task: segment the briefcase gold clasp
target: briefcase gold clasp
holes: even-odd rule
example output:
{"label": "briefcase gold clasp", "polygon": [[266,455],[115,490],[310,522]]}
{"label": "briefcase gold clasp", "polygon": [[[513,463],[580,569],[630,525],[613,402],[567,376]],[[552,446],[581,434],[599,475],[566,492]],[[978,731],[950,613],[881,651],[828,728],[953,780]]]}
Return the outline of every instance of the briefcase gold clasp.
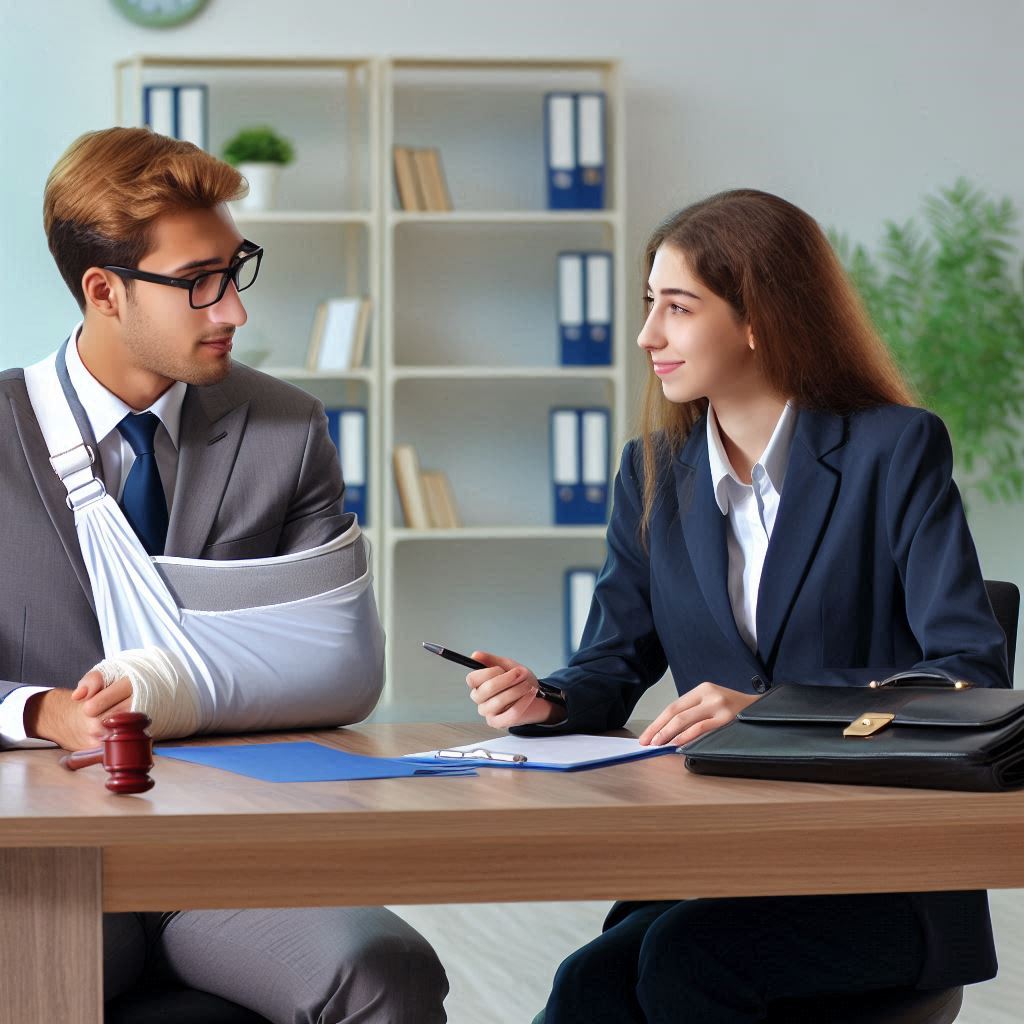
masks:
{"label": "briefcase gold clasp", "polygon": [[868,737],[878,732],[887,726],[895,717],[894,713],[869,712],[859,716],[842,732],[845,737]]}

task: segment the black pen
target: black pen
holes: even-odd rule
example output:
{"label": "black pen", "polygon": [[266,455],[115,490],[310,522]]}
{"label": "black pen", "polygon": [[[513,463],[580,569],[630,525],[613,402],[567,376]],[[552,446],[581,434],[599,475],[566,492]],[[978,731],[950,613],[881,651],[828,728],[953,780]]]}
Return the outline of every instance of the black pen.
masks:
{"label": "black pen", "polygon": [[488,667],[483,663],[469,657],[437,644],[422,642],[422,646],[428,651],[448,660],[468,668],[475,669],[480,669]]}
{"label": "black pen", "polygon": [[[430,652],[455,663],[471,669],[480,669],[489,667],[474,659],[440,645],[426,642],[421,642],[423,648]],[[544,684],[538,683],[538,689],[537,696],[549,702],[562,707],[566,705],[564,696],[561,691],[553,688],[545,688]]]}

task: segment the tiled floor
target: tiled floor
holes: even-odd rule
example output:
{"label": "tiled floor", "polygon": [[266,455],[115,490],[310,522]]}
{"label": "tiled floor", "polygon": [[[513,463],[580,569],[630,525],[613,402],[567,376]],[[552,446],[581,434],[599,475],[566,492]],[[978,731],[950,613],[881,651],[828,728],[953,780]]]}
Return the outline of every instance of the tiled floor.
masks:
{"label": "tiled floor", "polygon": [[[609,903],[526,903],[393,908],[431,940],[447,968],[451,989],[446,1005],[450,1024],[529,1024],[544,1004],[553,973],[562,958],[598,932]],[[970,988],[957,1024],[1020,1024],[1024,1017],[1024,975],[1020,969],[1024,950],[1024,890],[993,892],[990,897],[1001,964],[1000,976],[992,982]]]}

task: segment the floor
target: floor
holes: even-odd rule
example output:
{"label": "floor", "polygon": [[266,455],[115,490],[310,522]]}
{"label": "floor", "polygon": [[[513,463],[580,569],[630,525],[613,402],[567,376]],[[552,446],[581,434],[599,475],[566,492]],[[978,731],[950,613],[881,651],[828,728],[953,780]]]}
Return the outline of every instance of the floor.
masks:
{"label": "floor", "polygon": [[[609,903],[524,903],[393,908],[431,941],[447,968],[451,989],[446,1005],[450,1024],[529,1024],[543,1006],[555,968],[564,956],[598,933]],[[1002,970],[994,981],[969,988],[957,1024],[1019,1024],[1024,1017],[1024,975],[1020,972],[1024,949],[1024,890],[993,891],[990,899]],[[535,940],[542,934],[542,945]]]}

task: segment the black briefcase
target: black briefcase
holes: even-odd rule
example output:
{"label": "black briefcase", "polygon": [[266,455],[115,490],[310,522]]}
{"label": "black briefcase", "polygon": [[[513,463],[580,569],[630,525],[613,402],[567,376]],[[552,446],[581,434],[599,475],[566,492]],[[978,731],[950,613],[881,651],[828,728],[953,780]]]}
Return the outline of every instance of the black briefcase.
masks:
{"label": "black briefcase", "polygon": [[740,712],[732,722],[680,748],[689,771],[702,774],[786,780],[985,791],[1010,790],[1024,786],[1024,692],[977,687],[937,675],[907,671],[867,687],[779,685]]}

